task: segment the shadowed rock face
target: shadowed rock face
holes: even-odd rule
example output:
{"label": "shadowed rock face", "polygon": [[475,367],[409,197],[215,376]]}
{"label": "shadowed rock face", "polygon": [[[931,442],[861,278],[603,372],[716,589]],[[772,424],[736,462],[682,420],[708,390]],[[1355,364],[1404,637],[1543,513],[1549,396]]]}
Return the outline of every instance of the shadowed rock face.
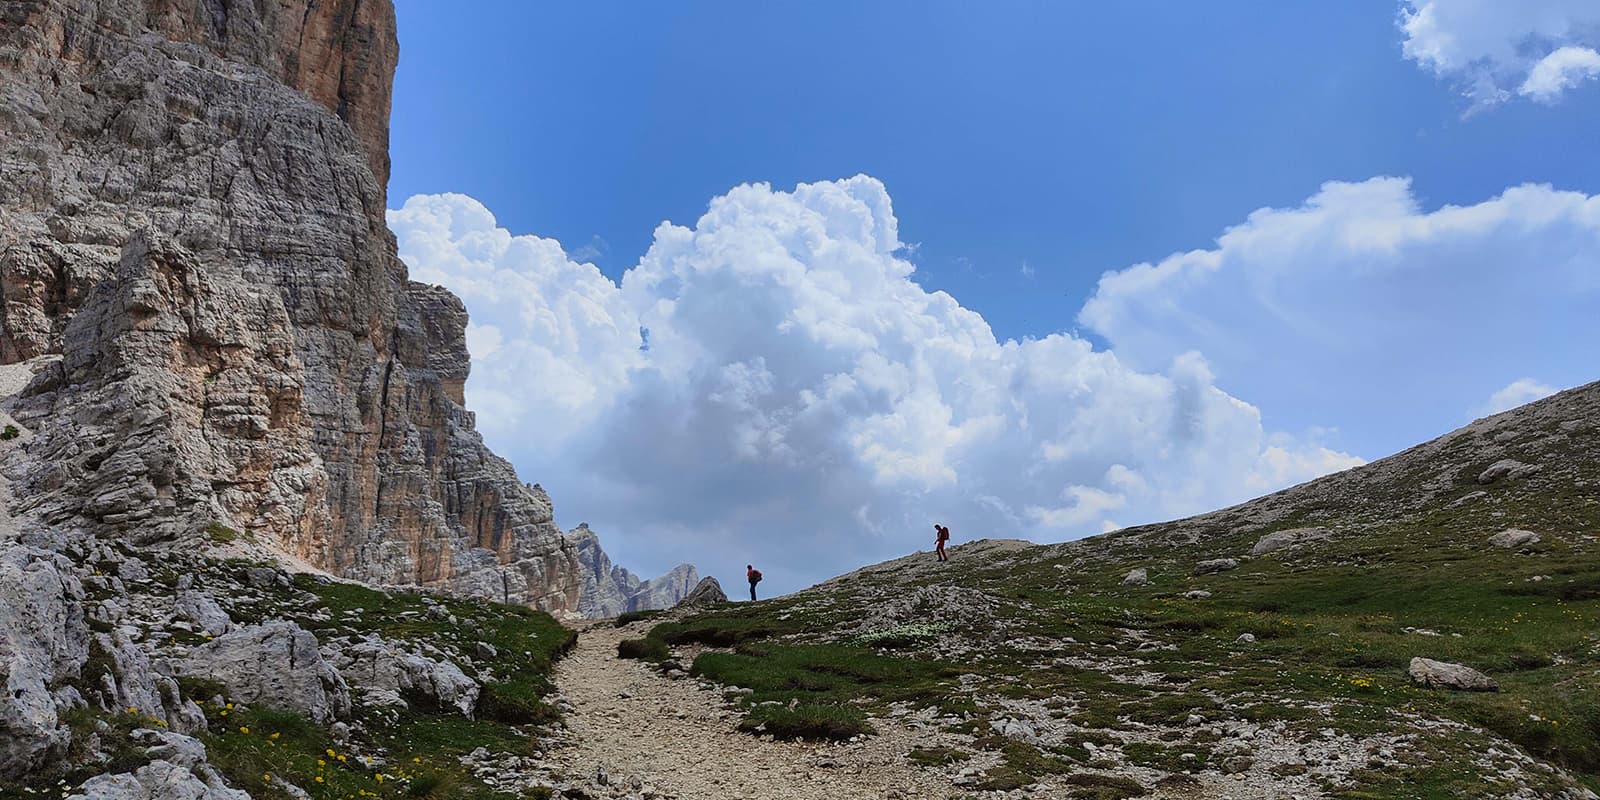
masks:
{"label": "shadowed rock face", "polygon": [[14,486],[14,510],[57,524],[150,542],[191,536],[215,519],[275,541],[288,552],[335,573],[380,583],[417,584],[559,611],[577,610],[580,584],[576,550],[553,524],[550,499],[483,446],[462,396],[468,369],[464,307],[446,290],[409,281],[384,220],[390,87],[398,50],[389,0],[98,0],[23,0],[0,5],[0,364],[38,359],[35,376],[12,413],[36,437],[5,466]]}
{"label": "shadowed rock face", "polygon": [[583,616],[595,618],[613,617],[626,612],[671,608],[696,588],[701,579],[695,565],[684,563],[654,579],[644,580],[622,567],[614,565],[601,547],[597,536],[585,523],[566,534],[575,547],[582,567],[580,612]]}

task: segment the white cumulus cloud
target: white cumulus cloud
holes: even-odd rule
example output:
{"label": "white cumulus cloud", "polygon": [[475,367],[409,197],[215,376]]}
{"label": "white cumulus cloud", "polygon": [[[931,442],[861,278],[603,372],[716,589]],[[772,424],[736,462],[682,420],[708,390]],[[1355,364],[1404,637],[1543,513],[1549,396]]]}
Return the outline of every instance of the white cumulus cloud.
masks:
{"label": "white cumulus cloud", "polygon": [[1600,54],[1589,47],[1565,46],[1547,55],[1534,66],[1518,91],[1523,95],[1545,102],[1553,102],[1566,90],[1600,74]]}
{"label": "white cumulus cloud", "polygon": [[479,203],[462,195],[415,196],[389,217],[414,278],[443,284],[461,293],[473,317],[473,370],[467,392],[492,443],[553,493],[563,523],[592,522],[621,561],[649,569],[687,559],[724,576],[756,561],[784,589],[869,560],[931,545],[932,521],[949,523],[959,538],[1014,536],[1056,540],[1207,509],[1361,462],[1351,455],[1264,428],[1257,408],[1217,388],[1208,359],[1185,348],[1143,368],[1067,334],[1000,342],[980,315],[914,282],[888,192],[875,178],[858,177],[778,191],[764,184],[739,186],[716,200],[693,226],[662,223],[644,257],[615,284],[590,265],[575,263],[554,241],[507,233]]}
{"label": "white cumulus cloud", "polygon": [[1459,83],[1470,98],[1480,106],[1501,102],[1515,93],[1552,103],[1561,93],[1600,73],[1600,54],[1593,49],[1600,44],[1600,4],[1590,0],[1403,0],[1399,23],[1406,37],[1402,47],[1405,55],[1439,76]]}
{"label": "white cumulus cloud", "polygon": [[[1203,352],[1221,387],[1266,409],[1274,429],[1305,431],[1315,425],[1338,424],[1339,447],[1376,456],[1438,434],[1512,374],[1538,374],[1572,386],[1594,379],[1589,343],[1600,340],[1600,198],[1541,185],[1521,185],[1477,204],[1422,210],[1405,178],[1376,178],[1358,183],[1329,183],[1298,208],[1260,209],[1221,235],[1213,248],[1182,253],[1106,274],[1078,316],[1081,323],[1106,338],[1119,358],[1136,369],[1150,369],[1192,349]],[[1300,472],[1294,448],[1263,460]]]}
{"label": "white cumulus cloud", "polygon": [[1482,412],[1486,415],[1497,414],[1546,397],[1556,393],[1559,389],[1544,384],[1532,378],[1521,378],[1494,392]]}

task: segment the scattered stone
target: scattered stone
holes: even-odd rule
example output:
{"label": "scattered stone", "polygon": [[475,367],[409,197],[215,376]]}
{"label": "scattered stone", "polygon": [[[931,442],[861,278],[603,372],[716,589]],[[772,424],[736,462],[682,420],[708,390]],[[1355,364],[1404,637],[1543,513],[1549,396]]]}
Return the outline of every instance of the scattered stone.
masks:
{"label": "scattered stone", "polygon": [[1492,678],[1472,668],[1458,664],[1437,661],[1420,657],[1414,657],[1409,664],[1408,672],[1413,682],[1424,687],[1468,691],[1498,691],[1498,685]]}
{"label": "scattered stone", "polygon": [[487,660],[496,658],[498,655],[498,649],[489,643],[480,641],[475,643],[475,653],[478,658]]}
{"label": "scattered stone", "polygon": [[1191,600],[1201,600],[1210,598],[1213,594],[1209,591],[1205,590],[1191,590],[1184,593],[1183,598]]}
{"label": "scattered stone", "polygon": [[1236,639],[1236,643],[1242,643],[1246,644],[1255,642],[1256,638],[1254,634],[1246,632],[1242,634]]}
{"label": "scattered stone", "polygon": [[1538,543],[1542,540],[1538,534],[1531,531],[1516,529],[1508,529],[1489,537],[1488,542],[1497,547],[1510,549]]}
{"label": "scattered stone", "polygon": [[1487,492],[1483,490],[1475,490],[1452,501],[1446,505],[1446,508],[1454,509],[1477,501],[1487,496]]}
{"label": "scattered stone", "polygon": [[1143,586],[1149,583],[1147,568],[1142,568],[1131,569],[1122,579],[1122,585],[1129,586]]}

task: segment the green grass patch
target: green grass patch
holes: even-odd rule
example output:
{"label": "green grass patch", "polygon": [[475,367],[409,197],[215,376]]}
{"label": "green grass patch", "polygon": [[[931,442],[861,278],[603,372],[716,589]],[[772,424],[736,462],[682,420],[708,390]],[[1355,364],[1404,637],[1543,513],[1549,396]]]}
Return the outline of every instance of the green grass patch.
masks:
{"label": "green grass patch", "polygon": [[659,639],[649,637],[636,639],[626,639],[619,642],[617,648],[619,658],[644,660],[658,662],[664,661],[670,658],[670,651],[667,645]]}
{"label": "green grass patch", "polygon": [[658,618],[664,615],[667,611],[660,609],[650,609],[648,610],[631,611],[620,614],[613,622],[615,627],[622,627],[634,622]]}
{"label": "green grass patch", "polygon": [[228,544],[246,538],[245,534],[235,529],[217,522],[212,522],[206,527],[205,531],[209,539],[216,544]]}
{"label": "green grass patch", "polygon": [[972,754],[967,752],[945,747],[935,748],[913,748],[907,755],[908,761],[927,766],[936,766],[947,765],[970,759]]}
{"label": "green grass patch", "polygon": [[802,739],[807,740],[842,741],[860,735],[869,735],[875,732],[859,709],[840,705],[820,703],[795,703],[792,707],[781,705],[758,705],[749,709],[739,726],[740,730],[751,733],[762,733],[786,740]]}

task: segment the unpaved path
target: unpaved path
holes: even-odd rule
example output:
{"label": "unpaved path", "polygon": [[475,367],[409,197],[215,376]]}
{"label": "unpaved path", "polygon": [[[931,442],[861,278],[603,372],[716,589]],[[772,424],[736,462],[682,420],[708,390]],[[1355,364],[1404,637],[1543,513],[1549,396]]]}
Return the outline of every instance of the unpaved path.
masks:
{"label": "unpaved path", "polygon": [[[817,800],[952,797],[950,779],[934,771],[919,769],[906,760],[906,753],[918,743],[914,734],[892,720],[873,720],[879,734],[860,742],[834,745],[774,741],[736,731],[740,714],[724,702],[719,692],[701,687],[692,679],[668,679],[645,664],[616,657],[617,642],[643,635],[646,623],[619,629],[605,621],[583,627],[575,650],[560,662],[555,675],[561,696],[575,708],[565,716],[573,735],[568,745],[551,754],[570,778],[581,778],[589,791],[608,797],[672,797],[684,799]],[[601,769],[607,776],[603,785],[593,779]]]}

